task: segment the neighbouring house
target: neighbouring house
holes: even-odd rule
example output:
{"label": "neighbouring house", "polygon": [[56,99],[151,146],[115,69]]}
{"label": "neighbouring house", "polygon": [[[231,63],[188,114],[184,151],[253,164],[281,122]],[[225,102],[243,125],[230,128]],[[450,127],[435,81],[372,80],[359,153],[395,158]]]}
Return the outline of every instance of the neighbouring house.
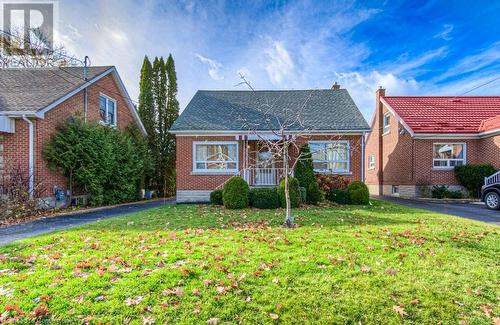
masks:
{"label": "neighbouring house", "polygon": [[[363,180],[364,134],[370,130],[368,125],[347,91],[336,84],[330,89],[311,90],[241,91],[198,91],[173,125],[170,131],[176,135],[177,149],[176,153],[177,201],[182,202],[208,201],[210,192],[221,187],[231,176],[240,175],[252,186],[276,186],[282,175],[282,163],[269,160],[270,154],[260,140],[275,140],[279,139],[273,131],[278,130],[280,121],[287,120],[286,114],[293,114],[301,121],[290,127],[287,132],[291,134],[300,135],[297,143],[309,143],[313,154],[314,167],[317,173],[323,173],[343,175],[350,180]],[[290,148],[290,155],[298,154],[296,148]]]}
{"label": "neighbouring house", "polygon": [[66,180],[62,175],[49,169],[42,155],[43,148],[55,132],[56,127],[72,116],[78,115],[88,121],[97,121],[107,126],[122,129],[135,123],[145,135],[144,127],[115,67],[111,66],[88,67],[84,76],[84,67],[46,68],[12,68],[0,70],[0,173],[6,173],[15,168],[28,174],[30,192],[35,193],[34,188],[35,184],[42,184],[40,193],[35,194],[50,206],[63,203],[60,198],[68,194]]}
{"label": "neighbouring house", "polygon": [[376,93],[376,108],[371,124],[372,132],[367,136],[366,147],[366,182],[372,195],[389,195],[415,197],[424,195],[433,185],[445,185],[455,190],[463,190],[454,176],[454,166],[469,164],[490,164],[500,169],[500,96],[385,96],[385,89],[379,89]]}

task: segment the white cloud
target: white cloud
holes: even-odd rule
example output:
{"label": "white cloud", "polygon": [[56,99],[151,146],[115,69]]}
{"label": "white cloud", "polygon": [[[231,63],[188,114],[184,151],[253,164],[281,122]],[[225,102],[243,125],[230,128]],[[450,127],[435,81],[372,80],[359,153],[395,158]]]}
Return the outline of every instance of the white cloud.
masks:
{"label": "white cloud", "polygon": [[209,67],[208,73],[211,78],[216,81],[218,81],[224,79],[224,77],[219,74],[219,72],[220,68],[221,70],[222,64],[216,61],[203,56],[199,54],[195,54],[196,57],[203,63],[208,65]]}
{"label": "white cloud", "polygon": [[270,80],[273,85],[278,86],[282,85],[286,78],[291,78],[294,71],[294,64],[289,53],[284,46],[283,42],[279,41],[273,41],[271,47],[265,50],[267,57],[268,61],[264,65],[266,71]]}
{"label": "white cloud", "polygon": [[450,35],[454,28],[454,25],[450,24],[444,24],[441,31],[435,35],[434,34],[434,38],[440,38],[444,40],[449,41],[453,39],[454,38]]}

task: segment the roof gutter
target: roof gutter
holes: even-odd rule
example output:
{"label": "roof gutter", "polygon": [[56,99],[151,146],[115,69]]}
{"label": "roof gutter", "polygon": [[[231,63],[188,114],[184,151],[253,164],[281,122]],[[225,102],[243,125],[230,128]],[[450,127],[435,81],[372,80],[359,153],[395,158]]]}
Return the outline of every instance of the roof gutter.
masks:
{"label": "roof gutter", "polygon": [[[272,130],[169,130],[170,134],[181,135],[249,135],[257,133],[266,134],[274,134]],[[313,135],[322,134],[363,134],[370,131],[370,129],[356,129],[354,130],[315,130],[307,131],[303,130],[291,131],[285,131],[284,134],[315,134]]]}

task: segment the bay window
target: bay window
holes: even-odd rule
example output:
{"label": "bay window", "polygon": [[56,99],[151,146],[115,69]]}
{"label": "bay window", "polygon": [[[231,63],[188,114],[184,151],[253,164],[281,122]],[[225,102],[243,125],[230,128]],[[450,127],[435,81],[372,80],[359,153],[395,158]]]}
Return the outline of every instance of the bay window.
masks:
{"label": "bay window", "polygon": [[466,163],[466,143],[433,143],[433,169],[452,169],[456,166],[460,166]]}
{"label": "bay window", "polygon": [[238,147],[237,142],[193,142],[193,172],[225,172],[236,173],[238,170]]}
{"label": "bay window", "polygon": [[349,141],[310,141],[309,144],[312,156],[314,171],[320,173],[350,173],[349,166]]}

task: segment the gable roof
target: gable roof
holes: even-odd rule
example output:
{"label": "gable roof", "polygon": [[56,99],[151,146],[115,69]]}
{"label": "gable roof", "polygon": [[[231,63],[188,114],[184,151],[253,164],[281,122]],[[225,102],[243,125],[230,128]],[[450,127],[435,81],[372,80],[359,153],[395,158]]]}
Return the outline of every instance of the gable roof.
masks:
{"label": "gable roof", "polygon": [[[61,68],[9,68],[0,70],[0,103],[0,112],[4,111],[9,112],[36,112],[44,108],[69,93],[73,90],[85,84],[83,73],[83,67],[65,67]],[[104,66],[100,67],[88,67],[88,81],[113,68],[111,66]]]}
{"label": "gable roof", "polygon": [[13,117],[25,116],[33,116],[39,118],[43,118],[45,113],[70,97],[81,91],[85,88],[93,84],[108,74],[112,74],[122,95],[136,123],[143,134],[146,135],[146,131],[140,119],[137,111],[116,69],[114,66],[96,66],[87,68],[87,81],[84,80],[84,67],[62,67],[40,68],[12,68],[0,69],[0,115],[5,115]]}
{"label": "gable roof", "polygon": [[[307,130],[338,132],[369,131],[370,128],[346,89],[322,89],[320,90],[273,90],[251,91],[213,91],[201,90],[196,93],[190,102],[171,128],[171,133],[181,133],[211,131],[223,131],[279,130],[280,121],[300,120],[300,123],[293,123],[287,129],[292,131]],[[291,120],[290,116],[298,117]]]}
{"label": "gable roof", "polygon": [[393,110],[414,133],[437,134],[476,134],[482,132],[480,128],[484,120],[500,115],[500,96],[460,96],[456,97],[450,96],[384,96],[381,100]]}

